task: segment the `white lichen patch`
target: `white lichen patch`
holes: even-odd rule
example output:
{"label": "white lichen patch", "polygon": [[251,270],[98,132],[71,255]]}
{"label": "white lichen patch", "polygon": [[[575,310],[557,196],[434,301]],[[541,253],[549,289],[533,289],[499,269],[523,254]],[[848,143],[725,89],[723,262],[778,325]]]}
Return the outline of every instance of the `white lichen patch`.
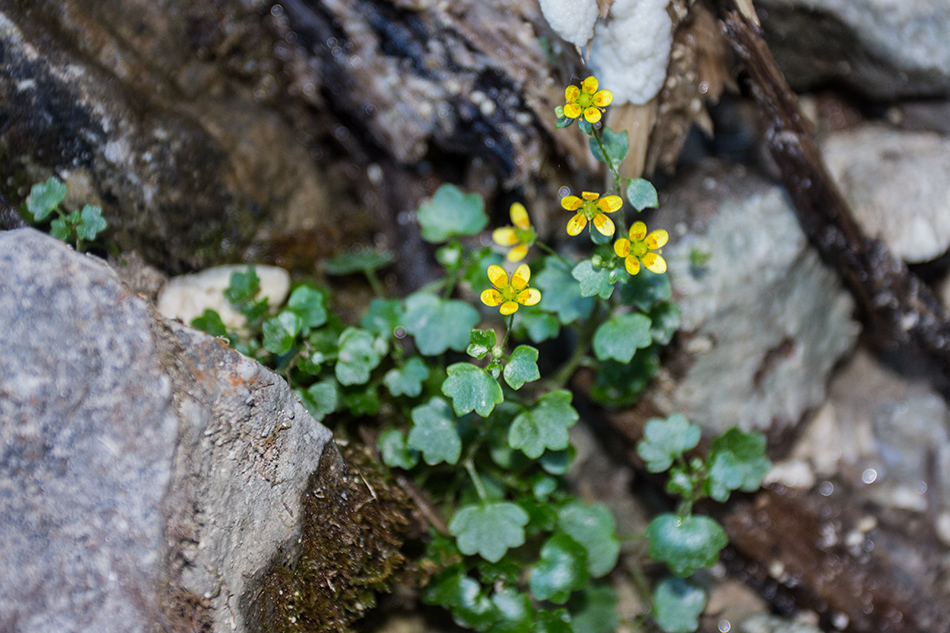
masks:
{"label": "white lichen patch", "polygon": [[579,47],[586,46],[593,35],[599,12],[596,0],[541,0],[540,3],[543,15],[555,32],[561,37]]}

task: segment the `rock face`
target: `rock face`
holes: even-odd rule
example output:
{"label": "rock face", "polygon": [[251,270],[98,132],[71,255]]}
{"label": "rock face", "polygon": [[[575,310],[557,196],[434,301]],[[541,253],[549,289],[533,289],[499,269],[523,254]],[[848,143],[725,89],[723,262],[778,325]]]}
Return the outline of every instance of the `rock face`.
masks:
{"label": "rock face", "polygon": [[934,133],[897,130],[878,124],[863,124],[855,128],[830,134],[822,143],[823,154],[831,174],[852,206],[856,218],[867,234],[883,240],[894,255],[909,263],[919,263],[933,260],[945,253],[950,245],[950,184],[945,176],[950,172],[950,139]]}
{"label": "rock face", "polygon": [[[736,425],[748,429],[779,431],[798,422],[804,413],[824,399],[827,376],[833,366],[853,345],[859,328],[851,319],[853,303],[831,270],[825,267],[808,244],[782,189],[736,167],[730,171],[708,164],[682,182],[662,204],[664,224],[672,228],[670,245],[664,249],[675,298],[682,308],[685,373],[666,396],[668,412],[678,411],[715,433]],[[693,253],[710,254],[704,267],[690,261]]]}
{"label": "rock face", "polygon": [[827,83],[843,83],[859,93],[883,100],[912,96],[947,96],[950,92],[950,40],[945,36],[950,30],[950,3],[927,0],[758,0],[755,4],[764,27],[770,47],[794,88],[806,89]]}
{"label": "rock face", "polygon": [[0,233],[0,460],[0,630],[15,632],[128,631],[256,631],[240,606],[251,601],[255,583],[277,559],[291,559],[301,535],[301,500],[312,487],[321,462],[339,460],[329,431],[312,420],[279,377],[204,334],[158,317],[146,301],[130,292],[103,261],[74,253],[69,247],[30,228]]}

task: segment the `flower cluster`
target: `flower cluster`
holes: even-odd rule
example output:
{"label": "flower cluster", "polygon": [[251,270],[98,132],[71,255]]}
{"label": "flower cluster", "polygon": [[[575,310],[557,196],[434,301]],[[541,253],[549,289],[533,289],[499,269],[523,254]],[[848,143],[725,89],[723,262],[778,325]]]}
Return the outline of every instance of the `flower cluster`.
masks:
{"label": "flower cluster", "polygon": [[661,247],[667,243],[669,237],[666,230],[654,230],[648,234],[646,225],[639,221],[634,223],[629,232],[629,240],[623,237],[614,243],[614,250],[618,257],[624,259],[627,272],[631,275],[638,275],[642,263],[649,271],[660,274],[666,272],[667,266],[661,255]]}
{"label": "flower cluster", "polygon": [[487,274],[494,288],[483,291],[480,297],[483,303],[491,307],[500,306],[500,313],[507,316],[517,311],[520,305],[531,306],[535,305],[541,300],[541,293],[536,289],[528,288],[531,272],[528,264],[521,264],[514,272],[510,280],[502,267],[497,265],[491,265],[487,270]]}
{"label": "flower cluster", "polygon": [[565,98],[567,103],[563,106],[563,115],[568,118],[575,119],[582,115],[587,122],[596,123],[600,121],[604,108],[612,102],[613,96],[609,90],[598,90],[598,80],[591,75],[583,81],[580,88],[571,84],[565,91]]}
{"label": "flower cluster", "polygon": [[492,238],[494,242],[502,246],[514,246],[507,255],[507,260],[511,262],[519,261],[526,256],[529,248],[536,240],[537,235],[530,223],[526,209],[522,204],[516,202],[510,206],[510,215],[513,225],[496,229],[492,232]]}
{"label": "flower cluster", "polygon": [[585,227],[589,221],[601,233],[606,236],[612,236],[616,230],[613,221],[604,214],[613,213],[622,207],[622,200],[619,196],[613,195],[601,198],[600,194],[591,192],[582,192],[582,199],[572,195],[562,198],[561,204],[564,209],[577,212],[567,224],[567,233],[572,236],[578,235]]}

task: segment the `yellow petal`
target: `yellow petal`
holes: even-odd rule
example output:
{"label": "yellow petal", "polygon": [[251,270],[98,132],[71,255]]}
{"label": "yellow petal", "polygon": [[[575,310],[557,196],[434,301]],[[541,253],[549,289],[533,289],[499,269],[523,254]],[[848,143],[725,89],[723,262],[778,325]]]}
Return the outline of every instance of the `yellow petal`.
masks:
{"label": "yellow petal", "polygon": [[582,82],[582,86],[585,92],[592,95],[597,92],[598,84],[598,80],[594,76],[590,76]]}
{"label": "yellow petal", "polygon": [[[580,93],[580,90],[577,86],[571,85],[566,88],[565,93],[565,99],[569,104],[573,104],[574,101],[576,101]],[[566,105],[565,108],[566,111]]]}
{"label": "yellow petal", "polygon": [[597,206],[602,212],[609,213],[614,212],[618,210],[622,207],[623,203],[622,199],[619,196],[614,195],[610,196],[607,196],[597,202]]}
{"label": "yellow petal", "polygon": [[601,233],[606,236],[612,236],[615,231],[615,226],[611,219],[602,213],[598,213],[593,219],[594,227]]}
{"label": "yellow petal", "polygon": [[645,237],[645,242],[648,247],[653,250],[660,248],[668,242],[669,237],[667,231],[663,230],[655,230]]}
{"label": "yellow petal", "polygon": [[640,262],[633,257],[627,257],[625,261],[625,267],[627,271],[630,275],[637,275],[640,270]]}
{"label": "yellow petal", "polygon": [[513,274],[511,284],[512,288],[519,291],[526,287],[531,275],[530,267],[526,264],[520,264]]}
{"label": "yellow petal", "polygon": [[530,288],[526,288],[519,293],[516,297],[517,302],[523,305],[530,306],[536,305],[541,300],[541,293],[536,289]]}
{"label": "yellow petal", "polygon": [[596,123],[600,121],[602,115],[600,110],[597,108],[592,106],[587,108],[584,112],[584,118],[590,123]]}
{"label": "yellow petal", "polygon": [[502,304],[500,309],[500,313],[506,316],[512,314],[517,311],[519,306],[515,301],[509,301]]}
{"label": "yellow petal", "polygon": [[574,211],[578,209],[582,204],[582,200],[575,196],[567,196],[561,199],[561,204],[563,208],[570,211]]}
{"label": "yellow petal", "polygon": [[528,264],[520,264],[513,273],[512,282],[512,287],[519,291],[528,285],[527,284],[531,276],[531,271]]}
{"label": "yellow petal", "polygon": [[491,265],[487,270],[487,274],[491,282],[496,288],[501,289],[508,287],[508,276],[502,267],[497,265]]}
{"label": "yellow petal", "polygon": [[645,224],[641,221],[636,221],[631,227],[629,232],[629,236],[631,241],[639,241],[643,240],[647,233],[647,228]]}
{"label": "yellow petal", "polygon": [[519,261],[527,255],[528,249],[527,245],[522,244],[517,246],[510,250],[507,256],[507,260],[511,262]]}
{"label": "yellow petal", "polygon": [[653,272],[659,274],[665,273],[667,269],[666,261],[659,255],[653,252],[651,252],[643,257],[643,262],[646,267]]}
{"label": "yellow petal", "polygon": [[510,246],[518,243],[516,231],[511,227],[503,227],[494,230],[492,234],[492,238],[495,243],[504,246]]}
{"label": "yellow petal", "polygon": [[576,118],[580,116],[582,111],[579,105],[575,103],[569,103],[563,106],[563,112],[564,116],[571,118]]}
{"label": "yellow petal", "polygon": [[524,230],[528,229],[530,227],[530,223],[527,212],[523,204],[516,202],[511,205],[510,210],[510,216],[514,225]]}
{"label": "yellow petal", "polygon": [[622,238],[617,240],[614,244],[614,250],[618,257],[624,258],[628,256],[630,252],[630,241],[624,238]]}
{"label": "yellow petal", "polygon": [[590,201],[594,201],[598,199],[600,194],[592,192],[582,192],[582,196],[585,200]]}
{"label": "yellow petal", "polygon": [[583,230],[587,223],[586,217],[582,214],[578,213],[570,220],[567,226],[567,233],[572,236],[576,236]]}
{"label": "yellow petal", "polygon": [[502,302],[503,298],[497,290],[493,289],[487,289],[481,293],[480,297],[482,302],[487,305],[493,307],[497,306]]}
{"label": "yellow petal", "polygon": [[612,92],[608,90],[602,90],[597,92],[594,96],[593,101],[594,105],[601,107],[605,107],[609,105],[612,101],[613,97]]}

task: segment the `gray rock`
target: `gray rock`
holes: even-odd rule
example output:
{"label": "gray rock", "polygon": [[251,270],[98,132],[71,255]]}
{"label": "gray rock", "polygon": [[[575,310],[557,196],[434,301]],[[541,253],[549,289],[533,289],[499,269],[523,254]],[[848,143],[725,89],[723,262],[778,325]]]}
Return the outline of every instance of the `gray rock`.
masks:
{"label": "gray rock", "polygon": [[0,232],[0,472],[0,630],[16,632],[127,631],[246,631],[251,625],[241,607],[255,590],[254,581],[278,558],[292,552],[301,535],[301,501],[322,461],[336,453],[329,431],[312,420],[279,377],[207,335],[158,317],[145,300],[129,291],[103,261],[76,253],[60,242],[30,229]]}
{"label": "gray rock", "polygon": [[740,633],[821,633],[821,629],[816,626],[807,623],[795,622],[785,618],[763,614],[759,614],[751,617],[741,623],[737,628]]}
{"label": "gray rock", "polygon": [[822,150],[829,170],[852,207],[856,219],[867,234],[883,240],[894,254],[911,264],[932,261],[950,249],[950,181],[946,178],[950,171],[950,139],[934,133],[896,130],[882,124],[864,124],[849,130],[830,134],[822,143]]}
{"label": "gray rock", "polygon": [[950,91],[950,4],[944,0],[766,0],[757,0],[756,4],[770,47],[794,88],[806,89],[827,83],[841,83],[860,93],[879,99],[888,100],[909,96],[947,96]]}
{"label": "gray rock", "polygon": [[[853,345],[859,328],[851,319],[853,300],[807,242],[784,190],[736,167],[727,173],[720,167],[708,165],[682,181],[663,203],[663,221],[671,230],[670,244],[664,251],[675,296],[683,312],[682,344],[685,373],[672,381],[662,408],[680,412],[713,432],[737,425],[745,429],[780,430],[799,421],[803,414],[823,401],[828,372]],[[692,251],[711,255],[705,267],[699,269],[690,262]]]}

